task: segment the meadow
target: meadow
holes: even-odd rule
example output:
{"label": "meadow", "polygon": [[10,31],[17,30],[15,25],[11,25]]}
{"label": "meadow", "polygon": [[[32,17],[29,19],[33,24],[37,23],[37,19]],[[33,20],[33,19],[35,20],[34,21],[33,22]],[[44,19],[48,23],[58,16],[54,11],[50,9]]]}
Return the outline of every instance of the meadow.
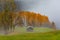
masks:
{"label": "meadow", "polygon": [[[0,40],[60,40],[60,31],[58,30],[57,31],[51,31],[51,29],[48,29],[48,28],[41,28],[39,29],[39,28],[34,28],[34,32],[25,32],[26,30],[25,28],[18,28],[15,30],[16,33],[12,33],[7,35],[0,35]],[[40,32],[38,30],[40,30]],[[19,30],[21,30],[19,31]],[[45,31],[44,30],[45,30]],[[21,32],[20,32],[21,31]],[[44,32],[43,31],[44,31]],[[49,32],[48,32],[49,31]],[[12,34],[12,35],[11,35]]]}

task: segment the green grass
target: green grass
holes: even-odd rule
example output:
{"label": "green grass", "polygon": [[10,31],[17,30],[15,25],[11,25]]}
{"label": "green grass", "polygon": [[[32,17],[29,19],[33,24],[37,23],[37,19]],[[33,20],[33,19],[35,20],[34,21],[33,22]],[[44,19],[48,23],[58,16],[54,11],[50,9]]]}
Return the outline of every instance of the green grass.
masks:
{"label": "green grass", "polygon": [[10,35],[0,35],[0,40],[60,40],[60,31],[51,31],[54,29],[44,28],[34,28],[34,32],[26,32],[26,28],[21,28],[23,27],[19,28],[16,28],[15,32],[19,31],[18,32],[18,34]]}
{"label": "green grass", "polygon": [[[33,30],[33,32],[36,32],[34,33],[39,32],[47,32],[54,31],[54,29],[43,27],[34,27]],[[16,27],[16,31],[15,29],[16,32],[23,33],[27,32],[27,27]]]}
{"label": "green grass", "polygon": [[56,31],[58,32],[54,32],[42,33],[27,33],[23,34],[11,35],[0,36],[0,40],[60,40],[60,31]]}

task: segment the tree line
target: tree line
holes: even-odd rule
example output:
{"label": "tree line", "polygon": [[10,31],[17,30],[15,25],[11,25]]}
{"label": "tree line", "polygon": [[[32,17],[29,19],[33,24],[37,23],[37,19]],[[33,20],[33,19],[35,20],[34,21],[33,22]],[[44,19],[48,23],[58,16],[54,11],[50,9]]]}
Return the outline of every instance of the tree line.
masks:
{"label": "tree line", "polygon": [[[0,0],[0,28],[3,28],[6,35],[9,31],[13,32],[16,26],[25,27],[31,26],[34,27],[39,27],[44,26],[42,25],[49,27],[47,26],[51,26],[50,22],[47,16],[41,15],[39,13],[37,14],[33,12],[24,11],[16,12],[16,5],[14,1],[15,0],[9,0],[11,1],[7,0]],[[51,24],[55,25],[54,22]]]}

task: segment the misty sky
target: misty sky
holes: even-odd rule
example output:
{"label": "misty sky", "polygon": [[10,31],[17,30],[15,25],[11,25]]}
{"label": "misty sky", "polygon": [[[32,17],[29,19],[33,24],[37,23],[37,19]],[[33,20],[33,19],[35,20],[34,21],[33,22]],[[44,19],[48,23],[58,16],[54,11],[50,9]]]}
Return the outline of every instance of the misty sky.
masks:
{"label": "misty sky", "polygon": [[60,29],[60,0],[15,0],[18,1],[17,4],[19,1],[19,5],[18,5],[20,10],[31,11],[43,14],[43,15],[47,15],[48,16],[50,21],[54,21],[55,22],[58,29]]}

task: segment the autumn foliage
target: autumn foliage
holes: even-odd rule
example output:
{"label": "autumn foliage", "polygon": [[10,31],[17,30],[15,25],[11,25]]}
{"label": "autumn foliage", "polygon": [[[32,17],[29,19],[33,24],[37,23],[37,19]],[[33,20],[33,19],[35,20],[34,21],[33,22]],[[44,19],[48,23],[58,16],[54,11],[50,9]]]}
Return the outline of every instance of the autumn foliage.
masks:
{"label": "autumn foliage", "polygon": [[[19,17],[19,19],[23,19],[22,18],[26,21],[26,25],[31,26],[39,26],[44,23],[50,23],[48,17],[48,16],[41,15],[40,13],[37,13],[25,11],[21,11],[17,13]],[[19,20],[18,19],[18,21],[19,21]]]}
{"label": "autumn foliage", "polygon": [[[33,27],[43,27],[41,26],[46,27],[57,29],[56,28],[54,21],[53,23],[50,23],[49,18],[48,20],[48,16],[42,15],[39,13],[31,12],[25,11],[22,11],[18,12],[11,12],[7,13],[7,14],[6,16],[5,12],[1,12],[0,15],[0,26],[5,28],[5,30],[10,30],[8,29],[13,30],[15,29],[15,26],[24,27],[32,26]],[[8,26],[8,24],[9,24],[9,25]],[[7,26],[6,27],[6,25],[7,25]]]}

